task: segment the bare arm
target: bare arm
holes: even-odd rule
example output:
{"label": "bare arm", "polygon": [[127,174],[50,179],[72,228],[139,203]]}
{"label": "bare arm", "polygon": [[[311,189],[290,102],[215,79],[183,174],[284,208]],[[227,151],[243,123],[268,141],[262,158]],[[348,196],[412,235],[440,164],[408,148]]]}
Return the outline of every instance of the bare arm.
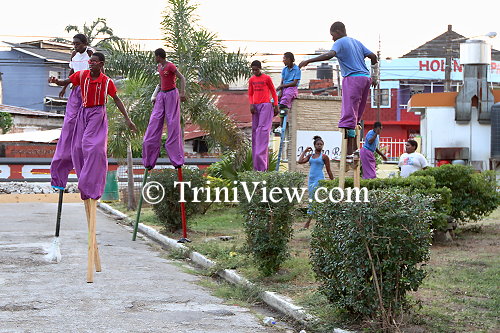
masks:
{"label": "bare arm", "polygon": [[275,90],[278,90],[289,87],[293,87],[298,85],[298,81],[299,81],[298,79],[294,79],[293,81],[287,84],[283,84],[283,81],[282,84]]}
{"label": "bare arm", "polygon": [[177,70],[175,72],[176,77],[180,80],[180,86],[179,93],[181,102],[182,101],[186,101],[187,99],[185,92],[186,88],[186,81],[184,76]]}
{"label": "bare arm", "polygon": [[376,147],[376,152],[381,156],[384,161],[387,161],[387,157],[377,148]]}
{"label": "bare arm", "polygon": [[307,147],[302,153],[299,158],[298,163],[300,164],[304,164],[308,162],[311,156],[311,154],[305,156],[307,153],[312,151],[312,149],[311,147]]}
{"label": "bare arm", "polygon": [[60,80],[54,77],[50,77],[48,81],[49,83],[53,83],[59,86],[67,86],[72,81],[69,78],[64,80]]}
{"label": "bare arm", "polygon": [[331,51],[324,53],[316,57],[306,60],[302,61],[299,65],[299,68],[301,68],[308,65],[309,63],[327,60],[329,60],[335,56],[336,54],[336,52],[332,50]]}
{"label": "bare arm", "polygon": [[331,181],[332,180],[334,179],[333,174],[331,170],[330,161],[329,157],[327,155],[323,155],[323,159],[326,169],[328,175]]}
{"label": "bare arm", "polygon": [[371,65],[374,65],[378,63],[378,59],[376,55],[373,53],[372,53],[367,56],[371,61]]}
{"label": "bare arm", "polygon": [[130,119],[121,99],[117,96],[119,95],[115,95],[113,98],[114,101],[116,105],[122,114],[128,126],[133,132],[137,132],[137,129],[135,125]]}

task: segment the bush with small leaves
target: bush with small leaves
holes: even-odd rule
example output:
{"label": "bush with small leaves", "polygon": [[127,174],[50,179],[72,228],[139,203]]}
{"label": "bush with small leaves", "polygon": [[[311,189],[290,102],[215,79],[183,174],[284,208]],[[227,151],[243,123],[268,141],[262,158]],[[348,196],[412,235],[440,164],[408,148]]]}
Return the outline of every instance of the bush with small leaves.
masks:
{"label": "bush with small leaves", "polygon": [[429,259],[431,236],[430,225],[433,200],[420,193],[414,194],[407,190],[389,189],[369,190],[369,202],[336,202],[327,201],[313,204],[316,214],[317,222],[312,234],[311,247],[311,260],[316,277],[320,284],[320,291],[333,303],[354,315],[380,319],[387,326],[407,305],[406,293],[412,290],[417,290],[426,274],[420,265]]}
{"label": "bush with small leaves", "polygon": [[[177,169],[161,169],[152,171],[149,181],[155,181],[160,183],[163,187],[165,191],[165,195],[162,201],[153,206],[153,210],[158,218],[162,223],[165,229],[168,231],[174,232],[182,227],[180,208],[180,185],[174,186],[174,182],[178,181]],[[198,169],[183,168],[183,182],[191,182],[190,188],[186,184],[184,194],[186,202],[185,204],[186,214],[187,218],[195,214],[206,212],[206,206],[210,204],[206,202],[206,197],[199,196],[198,200],[203,202],[192,202],[194,198],[194,194],[191,188],[198,187],[207,187],[206,179],[203,176],[203,171]],[[151,187],[151,196],[155,197],[159,195],[158,189]]]}
{"label": "bush with small leaves", "polygon": [[[244,225],[248,249],[252,254],[263,275],[270,275],[278,271],[283,262],[289,257],[288,241],[293,237],[293,222],[299,202],[295,200],[290,202],[284,189],[300,188],[304,181],[305,175],[295,172],[274,172],[245,172],[240,174],[240,181],[246,183],[249,193],[255,192],[253,197],[247,198],[241,182],[238,187],[240,197],[240,207],[244,216]],[[281,188],[282,192],[274,195],[274,199],[263,200],[263,190],[269,192],[274,188]],[[254,187],[254,182],[258,184]]]}

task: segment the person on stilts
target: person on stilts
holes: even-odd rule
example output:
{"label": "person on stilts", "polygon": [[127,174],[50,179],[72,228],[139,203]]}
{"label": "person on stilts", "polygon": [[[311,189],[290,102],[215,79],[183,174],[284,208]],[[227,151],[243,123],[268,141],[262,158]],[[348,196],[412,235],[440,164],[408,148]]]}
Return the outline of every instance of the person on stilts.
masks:
{"label": "person on stilts", "polygon": [[80,86],[83,107],[78,115],[72,140],[72,161],[78,177],[78,186],[81,197],[85,205],[89,229],[89,248],[87,274],[87,282],[92,283],[94,264],[96,271],[100,271],[100,262],[95,234],[95,221],[97,201],[103,194],[106,180],[107,163],[107,142],[108,126],[106,108],[107,95],[111,96],[123,116],[129,128],[133,131],[137,131],[135,125],[130,119],[121,100],[117,94],[117,90],[112,80],[103,74],[105,56],[101,53],[95,51],[89,60],[89,70],[85,70],[74,73],[67,80],[59,80],[54,77],[49,77],[49,83],[54,83],[61,86],[65,86],[71,83],[75,86]]}
{"label": "person on stilts", "polygon": [[[361,42],[353,38],[347,36],[345,25],[341,22],[336,22],[331,25],[330,32],[334,43],[330,51],[316,57],[303,61],[299,64],[299,68],[306,67],[309,63],[328,60],[337,56],[343,78],[342,83],[342,102],[341,115],[338,126],[340,128],[346,129],[347,133],[347,160],[359,159],[358,147],[356,147],[356,133],[355,128],[360,122],[365,109],[366,102],[370,91],[370,85],[376,87],[379,77],[378,59],[376,55],[365,47]],[[371,74],[366,65],[364,60],[367,56],[371,61]],[[355,151],[358,155],[354,156]]]}
{"label": "person on stilts", "polygon": [[[262,73],[261,68],[261,62],[256,60],[251,63],[251,69],[254,76],[250,77],[248,91],[250,107],[250,111],[252,115],[252,148],[253,168],[257,171],[267,171],[268,167],[268,153],[269,137],[271,130],[273,116],[277,116],[279,112],[277,94],[271,78],[267,75]],[[273,99],[273,103],[270,102],[271,94]]]}
{"label": "person on stilts", "polygon": [[[82,102],[80,86],[73,86],[67,101],[65,115],[60,137],[56,146],[56,150],[52,160],[50,168],[51,178],[51,184],[53,188],[61,190],[65,189],[70,171],[73,169],[73,166],[71,154],[72,138],[78,114],[82,107]],[[88,46],[87,37],[82,34],[78,34],[73,37],[73,42],[74,50],[71,55],[71,60],[69,65],[71,69],[69,73],[70,76],[75,73],[82,70],[88,70],[90,66],[88,62],[94,51],[93,49]],[[67,87],[68,86],[64,86],[58,96],[63,98]]]}
{"label": "person on stilts", "polygon": [[[166,60],[166,52],[161,47],[155,51],[156,62],[158,63],[158,70],[160,77],[160,83],[153,94],[151,99],[154,106],[146,132],[144,136],[142,158],[144,167],[148,170],[154,169],[160,153],[161,141],[165,120],[167,124],[168,136],[165,144],[165,148],[172,165],[176,168],[180,168],[184,163],[184,152],[183,137],[180,122],[180,101],[186,101],[185,89],[186,83],[184,76],[178,70],[174,64]],[[176,87],[176,78],[180,79],[180,91]]]}
{"label": "person on stilts", "polygon": [[301,71],[299,67],[294,63],[295,59],[293,53],[289,52],[285,52],[283,58],[283,62],[285,66],[282,71],[281,76],[282,77],[280,85],[276,89],[279,99],[279,105],[281,122],[279,127],[274,130],[275,133],[281,133],[283,125],[283,121],[284,117],[288,114],[292,106],[292,102],[298,95],[298,87],[300,82],[301,76]]}

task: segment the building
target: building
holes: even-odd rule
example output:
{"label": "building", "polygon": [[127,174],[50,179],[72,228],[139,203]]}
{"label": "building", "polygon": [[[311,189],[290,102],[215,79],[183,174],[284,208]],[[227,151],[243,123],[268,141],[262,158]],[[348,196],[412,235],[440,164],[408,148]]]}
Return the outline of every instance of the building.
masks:
{"label": "building", "polygon": [[63,113],[65,109],[66,101],[59,99],[58,95],[61,90],[57,85],[48,83],[48,77],[53,76],[60,78],[66,78],[70,74],[69,61],[71,54],[72,46],[64,44],[44,41],[34,41],[36,42],[19,43],[19,44],[3,42],[0,43],[0,73],[2,73],[2,91],[0,91],[4,104],[25,108]]}
{"label": "building", "polygon": [[[381,59],[380,64],[381,79],[380,86],[380,92],[372,88],[370,97],[371,101],[367,106],[364,116],[365,129],[370,130],[376,120],[381,121],[384,126],[382,137],[391,137],[396,140],[403,140],[420,134],[420,119],[418,115],[408,112],[408,102],[413,95],[421,93],[431,93],[444,92],[446,63],[448,57],[451,67],[451,91],[458,91],[463,83],[463,67],[459,60],[460,43],[467,38],[451,30],[453,26],[449,25],[447,31],[397,59]],[[491,62],[489,67],[487,80],[492,88],[500,88],[500,51],[492,49],[491,54]],[[380,96],[380,108],[377,107],[377,96]]]}

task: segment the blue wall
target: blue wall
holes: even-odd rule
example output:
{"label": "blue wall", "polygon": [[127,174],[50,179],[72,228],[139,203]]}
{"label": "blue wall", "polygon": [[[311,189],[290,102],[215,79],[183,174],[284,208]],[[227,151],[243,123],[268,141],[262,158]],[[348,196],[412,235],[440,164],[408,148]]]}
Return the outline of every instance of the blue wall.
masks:
{"label": "blue wall", "polygon": [[51,107],[45,107],[43,99],[47,96],[57,97],[62,87],[53,87],[48,84],[49,71],[54,71],[61,72],[61,78],[67,78],[70,69],[66,63],[61,65],[48,63],[44,60],[15,50],[9,51],[0,51],[0,72],[2,72],[3,86],[3,104],[24,107],[29,109],[44,110],[48,111]]}

